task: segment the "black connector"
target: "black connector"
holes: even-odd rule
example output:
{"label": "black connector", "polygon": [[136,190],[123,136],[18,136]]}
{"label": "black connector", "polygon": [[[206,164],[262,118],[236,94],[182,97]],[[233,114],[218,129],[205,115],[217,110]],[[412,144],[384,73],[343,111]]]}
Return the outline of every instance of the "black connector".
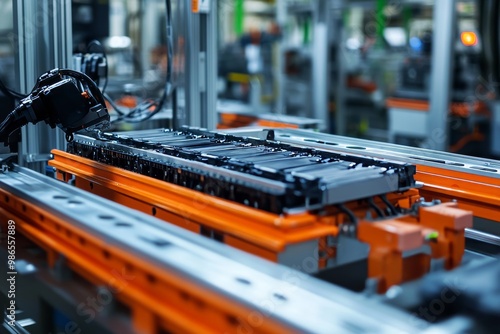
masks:
{"label": "black connector", "polygon": [[73,133],[79,130],[98,125],[107,126],[110,118],[102,94],[92,79],[82,73],[70,70],[64,70],[54,69],[40,76],[31,94],[22,100],[18,107],[8,115],[0,125],[0,140],[8,146],[10,133],[29,123],[35,124],[43,120],[53,128],[57,126],[66,133],[67,138],[71,138]]}

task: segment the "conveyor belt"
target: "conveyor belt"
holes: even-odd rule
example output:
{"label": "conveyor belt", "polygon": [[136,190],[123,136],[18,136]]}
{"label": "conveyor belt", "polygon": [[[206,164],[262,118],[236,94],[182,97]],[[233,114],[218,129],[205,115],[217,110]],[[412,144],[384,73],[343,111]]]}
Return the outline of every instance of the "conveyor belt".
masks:
{"label": "conveyor belt", "polygon": [[416,167],[410,164],[337,153],[298,146],[294,146],[273,141],[219,134],[193,129],[186,129],[179,132],[167,130],[154,130],[137,132],[76,135],[74,142],[68,144],[68,152],[90,159],[135,172],[222,198],[274,213],[316,209],[326,206],[388,193],[405,191],[415,186],[414,176]]}

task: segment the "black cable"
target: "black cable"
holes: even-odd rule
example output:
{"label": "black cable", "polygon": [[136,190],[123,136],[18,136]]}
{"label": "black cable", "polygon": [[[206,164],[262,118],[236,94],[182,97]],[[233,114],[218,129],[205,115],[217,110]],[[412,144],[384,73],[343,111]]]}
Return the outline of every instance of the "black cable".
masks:
{"label": "black cable", "polygon": [[17,100],[25,98],[28,95],[24,95],[6,87],[4,83],[0,79],[0,90],[5,96],[15,100]]}
{"label": "black cable", "polygon": [[369,197],[367,200],[370,207],[375,210],[375,211],[379,217],[383,217],[385,216],[383,212],[374,202],[372,197]]}
{"label": "black cable", "polygon": [[60,75],[64,76],[68,76],[77,79],[77,81],[82,82],[86,84],[89,91],[93,98],[104,107],[105,107],[106,104],[101,92],[95,82],[89,77],[85,74],[77,71],[66,69],[60,69],[59,71]]}
{"label": "black cable", "polygon": [[349,217],[351,227],[350,229],[348,225],[347,231],[346,231],[342,229],[341,232],[346,233],[346,235],[353,237],[356,237],[357,226],[358,224],[358,220],[352,211],[350,210],[342,204],[337,205],[337,206],[340,210],[343,213]]}
{"label": "black cable", "polygon": [[[130,123],[139,123],[148,120],[161,111],[167,99],[170,98],[174,90],[172,80],[173,49],[172,22],[172,17],[171,0],[166,0],[166,22],[167,66],[165,87],[162,95],[158,101],[151,103],[143,103],[126,113],[122,110],[116,112],[120,114],[120,116],[111,122],[115,123],[122,121]],[[104,97],[110,102],[111,99],[107,96]],[[149,109],[154,106],[153,110]]]}
{"label": "black cable", "polygon": [[390,203],[385,194],[379,196],[382,200],[389,210],[392,216],[393,215],[397,215],[398,212],[397,211],[396,207]]}
{"label": "black cable", "polygon": [[7,146],[9,142],[9,137],[15,130],[20,128],[28,123],[27,119],[23,117],[19,117],[19,115],[22,111],[22,107],[18,106],[13,112],[9,113],[0,125],[0,141],[4,143],[5,146]]}
{"label": "black cable", "polygon": [[109,103],[118,114],[122,116],[123,115],[124,115],[128,112],[126,112],[122,110],[118,106],[108,94],[103,92],[103,96],[105,100]]}
{"label": "black cable", "polygon": [[174,91],[172,97],[172,129],[173,131],[177,131],[178,129],[178,112],[177,108],[178,106],[177,95],[174,88]]}
{"label": "black cable", "polygon": [[106,63],[105,70],[104,81],[102,90],[102,94],[104,94],[107,87],[108,81],[108,61],[106,52],[104,46],[97,40],[93,40],[87,45],[86,52],[88,53],[92,53],[92,47],[98,47],[100,51],[97,52],[102,53],[104,59]]}
{"label": "black cable", "polygon": [[358,220],[357,219],[353,212],[346,207],[342,204],[337,205],[337,206],[340,210],[340,211],[348,216],[351,223],[355,225],[357,225]]}

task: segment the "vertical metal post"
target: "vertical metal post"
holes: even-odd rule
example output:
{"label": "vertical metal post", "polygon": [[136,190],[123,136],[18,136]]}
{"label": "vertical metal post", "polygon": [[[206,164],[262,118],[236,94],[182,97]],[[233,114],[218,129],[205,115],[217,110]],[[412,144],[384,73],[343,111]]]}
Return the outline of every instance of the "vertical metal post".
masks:
{"label": "vertical metal post", "polygon": [[430,101],[430,106],[428,122],[428,137],[426,143],[427,148],[444,151],[448,146],[448,139],[447,120],[451,96],[452,71],[454,59],[454,47],[456,15],[456,0],[440,0],[434,2],[433,23],[433,44],[431,70]]}
{"label": "vertical metal post", "polygon": [[315,3],[314,13],[313,52],[312,67],[313,71],[312,75],[313,107],[313,117],[321,120],[325,126],[328,132],[330,127],[328,108],[328,84],[329,68],[328,64],[329,44],[328,32],[329,12],[329,1],[325,0],[317,0]]}
{"label": "vertical metal post", "polygon": [[[29,93],[40,75],[53,68],[66,68],[70,66],[72,46],[71,11],[71,0],[52,1],[48,0],[14,0],[14,20],[17,47],[18,51],[16,62],[19,73],[20,92]],[[22,140],[19,150],[19,164],[41,172],[45,171],[46,162],[49,158],[49,151],[54,148],[63,149],[65,145],[65,137],[60,129],[50,129],[45,123],[37,125],[28,125],[22,129]]]}
{"label": "vertical metal post", "polygon": [[343,0],[335,0],[332,12],[334,16],[334,35],[337,47],[335,62],[337,72],[335,92],[335,134],[340,135],[346,135],[346,108],[345,104],[346,86],[346,62],[348,61],[345,47],[344,38],[345,32],[343,28],[344,24],[343,19],[344,10],[343,9]]}
{"label": "vertical metal post", "polygon": [[200,34],[204,34],[206,42],[204,50],[205,56],[206,85],[205,94],[202,98],[204,102],[202,110],[202,126],[210,130],[214,130],[216,128],[217,120],[217,112],[216,108],[217,102],[218,63],[218,37],[217,2],[213,0],[209,13],[201,14],[205,19],[204,21],[205,26],[200,27],[201,29]]}
{"label": "vertical metal post", "polygon": [[490,103],[491,117],[491,137],[490,141],[491,149],[491,153],[496,156],[500,156],[500,101],[495,100]]}
{"label": "vertical metal post", "polygon": [[143,12],[144,12],[143,17],[148,18],[147,20],[143,19],[141,21],[140,33],[141,71],[143,78],[149,69],[150,63],[150,47],[156,45],[160,39],[160,31],[166,29],[157,29],[161,26],[160,17],[158,14],[158,0],[144,0],[140,5]]}
{"label": "vertical metal post", "polygon": [[[285,72],[285,64],[284,60],[285,56],[285,51],[284,46],[285,42],[282,37],[276,44],[274,48],[274,73],[273,77],[274,77],[276,93],[275,112],[279,114],[285,114],[285,97],[284,97],[286,81]],[[285,34],[285,29],[287,13],[287,5],[286,0],[276,0],[276,21],[281,31],[283,37]]]}
{"label": "vertical metal post", "polygon": [[185,97],[186,115],[184,123],[192,126],[203,127],[209,129],[215,129],[216,124],[217,72],[217,6],[213,0],[208,13],[193,13],[192,8],[188,6],[186,21],[187,25],[187,46],[186,53],[187,57],[186,68]]}
{"label": "vertical metal post", "polygon": [[186,6],[185,17],[186,30],[185,39],[186,46],[185,91],[185,117],[181,125],[202,126],[201,121],[200,98],[199,94],[200,90],[200,71],[199,67],[200,57],[200,15],[192,13],[191,4]]}

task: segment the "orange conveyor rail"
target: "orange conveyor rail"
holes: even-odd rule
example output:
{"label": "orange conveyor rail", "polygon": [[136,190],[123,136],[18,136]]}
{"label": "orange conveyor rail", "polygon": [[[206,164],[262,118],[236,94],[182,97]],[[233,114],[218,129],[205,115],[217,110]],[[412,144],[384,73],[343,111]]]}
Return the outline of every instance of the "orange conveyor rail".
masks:
{"label": "orange conveyor rail", "polygon": [[[368,300],[353,305],[354,294],[329,284],[325,284],[292,269],[283,267],[234,250],[229,255],[227,247],[141,213],[20,167],[14,166],[11,170],[0,172],[0,215],[16,222],[16,237],[21,248],[21,237],[27,238],[45,250],[47,267],[53,268],[62,257],[66,266],[96,287],[107,286],[111,294],[130,310],[130,332],[147,334],[168,332],[181,333],[242,333],[344,332],[355,326],[386,333],[415,332],[404,313]],[[391,322],[379,322],[384,315],[391,317]],[[57,289],[64,291],[67,284],[62,282]],[[23,300],[18,300],[18,307],[22,307]],[[116,272],[123,274],[117,280]],[[29,304],[38,301],[24,300]]]}

